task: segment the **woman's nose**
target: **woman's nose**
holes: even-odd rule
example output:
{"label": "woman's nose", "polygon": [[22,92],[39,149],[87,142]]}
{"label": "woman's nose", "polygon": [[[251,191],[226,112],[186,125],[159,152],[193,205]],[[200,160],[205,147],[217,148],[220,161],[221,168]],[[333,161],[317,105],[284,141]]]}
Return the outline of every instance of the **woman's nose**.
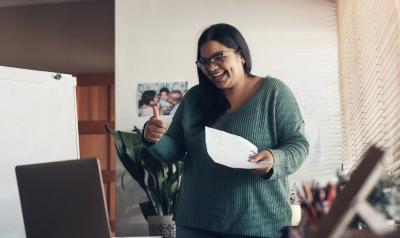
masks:
{"label": "woman's nose", "polygon": [[217,68],[219,67],[216,63],[210,62],[209,62],[206,67],[207,68],[205,68],[207,72],[211,72]]}

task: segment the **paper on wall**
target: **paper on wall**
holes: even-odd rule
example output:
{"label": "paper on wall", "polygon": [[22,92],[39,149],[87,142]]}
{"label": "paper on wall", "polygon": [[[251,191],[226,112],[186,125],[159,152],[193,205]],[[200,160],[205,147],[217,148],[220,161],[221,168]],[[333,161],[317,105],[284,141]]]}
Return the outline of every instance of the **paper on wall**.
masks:
{"label": "paper on wall", "polygon": [[217,163],[230,167],[235,168],[249,169],[264,168],[271,165],[271,163],[267,161],[262,161],[258,163],[250,162],[248,161],[250,156],[258,153],[258,150],[256,146],[247,140],[239,136],[209,127],[205,127],[205,131],[206,143],[207,151],[212,160]]}

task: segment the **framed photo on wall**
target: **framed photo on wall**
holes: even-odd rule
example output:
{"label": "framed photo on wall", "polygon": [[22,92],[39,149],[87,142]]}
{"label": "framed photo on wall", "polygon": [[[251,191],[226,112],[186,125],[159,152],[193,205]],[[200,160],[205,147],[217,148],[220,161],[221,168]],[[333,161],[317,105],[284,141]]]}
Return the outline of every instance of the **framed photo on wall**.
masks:
{"label": "framed photo on wall", "polygon": [[156,105],[159,107],[160,115],[163,116],[173,116],[181,101],[184,95],[188,89],[188,82],[166,82],[162,83],[142,83],[138,84],[137,91],[137,102],[138,108],[137,112],[139,117],[148,117],[153,115],[153,106]]}

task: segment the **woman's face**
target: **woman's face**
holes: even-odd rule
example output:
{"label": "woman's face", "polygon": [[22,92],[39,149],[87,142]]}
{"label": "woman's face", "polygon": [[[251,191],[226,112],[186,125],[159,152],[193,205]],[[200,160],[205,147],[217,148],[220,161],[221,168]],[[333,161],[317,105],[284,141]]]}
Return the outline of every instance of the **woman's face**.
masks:
{"label": "woman's face", "polygon": [[[200,68],[205,75],[216,85],[216,87],[222,90],[229,89],[235,86],[239,81],[243,79],[245,75],[243,65],[243,60],[239,53],[234,50],[234,49],[226,47],[226,46],[216,41],[209,41],[201,46],[200,51],[200,57],[203,62],[209,61]],[[213,60],[215,62],[210,62]]]}
{"label": "woman's face", "polygon": [[152,106],[157,105],[157,104],[159,100],[158,95],[155,95],[153,99],[150,101],[150,105]]}

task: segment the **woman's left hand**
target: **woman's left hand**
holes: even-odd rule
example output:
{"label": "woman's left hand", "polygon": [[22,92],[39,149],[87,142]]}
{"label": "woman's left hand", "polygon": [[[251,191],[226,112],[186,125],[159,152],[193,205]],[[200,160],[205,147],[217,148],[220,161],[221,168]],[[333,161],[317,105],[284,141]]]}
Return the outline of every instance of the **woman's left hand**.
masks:
{"label": "woman's left hand", "polygon": [[271,152],[267,150],[261,150],[260,152],[254,155],[249,157],[249,162],[253,162],[255,163],[263,161],[267,161],[270,162],[271,165],[267,167],[264,168],[252,169],[249,171],[255,174],[262,176],[267,174],[272,168],[272,165],[274,161],[273,156]]}

